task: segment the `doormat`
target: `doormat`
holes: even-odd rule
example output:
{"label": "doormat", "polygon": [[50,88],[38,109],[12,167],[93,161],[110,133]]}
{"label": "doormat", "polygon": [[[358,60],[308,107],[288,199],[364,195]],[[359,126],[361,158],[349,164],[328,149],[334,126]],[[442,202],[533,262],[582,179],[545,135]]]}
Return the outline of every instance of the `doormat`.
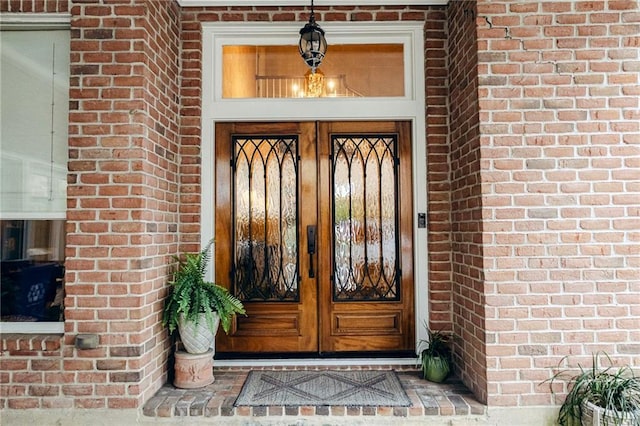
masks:
{"label": "doormat", "polygon": [[383,371],[377,370],[349,371],[323,370],[321,371],[251,371],[248,376],[234,405],[239,406],[329,406],[333,405],[356,406],[410,406],[411,403],[394,371],[387,370]]}

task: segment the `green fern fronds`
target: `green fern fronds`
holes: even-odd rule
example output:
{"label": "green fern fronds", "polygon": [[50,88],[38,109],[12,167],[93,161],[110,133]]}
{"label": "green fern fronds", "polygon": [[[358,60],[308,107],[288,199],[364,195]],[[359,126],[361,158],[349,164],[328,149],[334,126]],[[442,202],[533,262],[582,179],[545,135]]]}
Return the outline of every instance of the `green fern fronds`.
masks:
{"label": "green fern fronds", "polygon": [[163,325],[168,327],[170,334],[174,333],[177,327],[180,314],[184,315],[186,321],[193,321],[197,324],[199,320],[199,314],[204,313],[207,322],[212,329],[214,322],[213,311],[218,314],[223,329],[227,334],[231,326],[233,317],[237,314],[246,314],[243,304],[225,288],[212,282],[205,281],[206,268],[211,257],[210,250],[213,242],[209,242],[198,254],[186,253],[183,258],[173,257],[177,263],[172,279],[169,283],[170,287],[163,313]]}

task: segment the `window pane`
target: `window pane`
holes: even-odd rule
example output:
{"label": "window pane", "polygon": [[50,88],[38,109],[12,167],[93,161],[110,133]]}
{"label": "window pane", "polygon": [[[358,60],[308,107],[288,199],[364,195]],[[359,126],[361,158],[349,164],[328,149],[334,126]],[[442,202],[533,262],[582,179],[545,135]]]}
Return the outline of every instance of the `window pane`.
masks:
{"label": "window pane", "polygon": [[345,137],[332,135],[333,217],[334,241],[333,272],[333,297],[335,301],[354,301],[399,300],[398,248],[399,244],[397,226],[398,215],[396,201],[398,196],[396,167],[397,161],[396,137],[379,135]]}
{"label": "window pane", "polygon": [[63,321],[64,239],[64,229],[65,221],[61,220],[0,220],[1,242],[0,254],[1,276],[0,290],[1,296],[1,320],[10,322]]}
{"label": "window pane", "polygon": [[0,148],[0,214],[1,322],[58,322],[63,320],[65,225],[66,205],[66,189],[68,150],[69,58],[69,31],[0,31]]}
{"label": "window pane", "polygon": [[63,218],[66,210],[66,183],[68,148],[69,35],[69,31],[0,31],[0,38],[0,130],[0,165],[1,169],[0,192],[0,211],[3,217],[23,218],[22,213],[36,218],[39,213],[56,213]]}
{"label": "window pane", "polygon": [[235,251],[235,282],[236,294],[241,301],[299,301],[298,280],[298,239],[297,230],[298,220],[297,195],[298,191],[297,170],[297,136],[254,137],[234,137],[234,192],[235,202],[234,219]]}
{"label": "window pane", "polygon": [[311,97],[404,97],[404,57],[402,44],[344,44],[329,46],[325,57],[319,69],[319,76],[312,76],[307,66],[299,55],[297,46],[270,46],[228,45],[223,47],[223,98],[284,98]]}

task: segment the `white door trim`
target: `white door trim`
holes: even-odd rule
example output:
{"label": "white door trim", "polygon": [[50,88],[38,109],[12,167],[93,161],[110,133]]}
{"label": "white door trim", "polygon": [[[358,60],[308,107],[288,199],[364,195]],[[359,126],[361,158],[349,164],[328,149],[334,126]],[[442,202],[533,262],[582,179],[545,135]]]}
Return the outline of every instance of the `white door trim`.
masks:
{"label": "white door trim", "polygon": [[[389,43],[391,38],[405,44],[405,96],[396,98],[370,98],[348,99],[341,98],[285,99],[224,99],[219,95],[222,85],[221,47],[226,44],[238,44],[239,40],[256,44],[296,44],[300,23],[269,24],[261,23],[243,22],[239,23],[203,23],[202,64],[202,170],[201,241],[205,243],[215,238],[214,231],[215,216],[214,199],[215,177],[214,163],[215,141],[215,123],[227,121],[296,121],[397,120],[410,120],[412,124],[412,158],[414,241],[414,261],[416,350],[421,340],[426,338],[426,332],[423,326],[428,317],[428,300],[427,227],[418,228],[418,213],[427,213],[427,194],[424,50],[423,24],[414,22],[382,23],[334,23],[322,24],[327,36],[336,43]],[[215,276],[215,262],[211,261],[209,277]]]}

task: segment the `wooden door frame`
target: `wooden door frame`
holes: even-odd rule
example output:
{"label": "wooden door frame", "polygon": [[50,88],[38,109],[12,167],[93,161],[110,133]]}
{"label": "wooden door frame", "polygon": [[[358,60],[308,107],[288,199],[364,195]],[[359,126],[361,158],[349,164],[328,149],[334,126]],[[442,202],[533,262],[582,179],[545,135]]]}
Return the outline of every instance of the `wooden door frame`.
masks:
{"label": "wooden door frame", "polygon": [[[426,120],[425,113],[424,32],[423,22],[372,23],[360,25],[356,23],[332,23],[326,27],[348,44],[350,37],[360,40],[365,36],[369,42],[388,42],[389,37],[398,37],[406,41],[407,62],[413,84],[411,92],[403,98],[365,98],[361,100],[345,100],[340,98],[275,100],[271,99],[221,100],[216,98],[215,82],[221,78],[214,65],[220,61],[221,53],[215,38],[219,36],[231,37],[253,35],[258,42],[267,35],[284,36],[300,26],[295,23],[266,26],[262,23],[243,22],[241,26],[231,23],[203,23],[201,146],[201,243],[214,239],[215,207],[213,194],[215,186],[215,124],[219,122],[240,121],[288,121],[329,120],[333,121],[366,120],[411,120],[413,201],[414,257],[415,342],[417,348],[421,339],[426,339],[426,332],[421,325],[428,319],[428,270],[426,261],[428,257],[427,227],[418,228],[418,214],[427,214]],[[215,261],[209,264],[208,278],[215,276]]]}

